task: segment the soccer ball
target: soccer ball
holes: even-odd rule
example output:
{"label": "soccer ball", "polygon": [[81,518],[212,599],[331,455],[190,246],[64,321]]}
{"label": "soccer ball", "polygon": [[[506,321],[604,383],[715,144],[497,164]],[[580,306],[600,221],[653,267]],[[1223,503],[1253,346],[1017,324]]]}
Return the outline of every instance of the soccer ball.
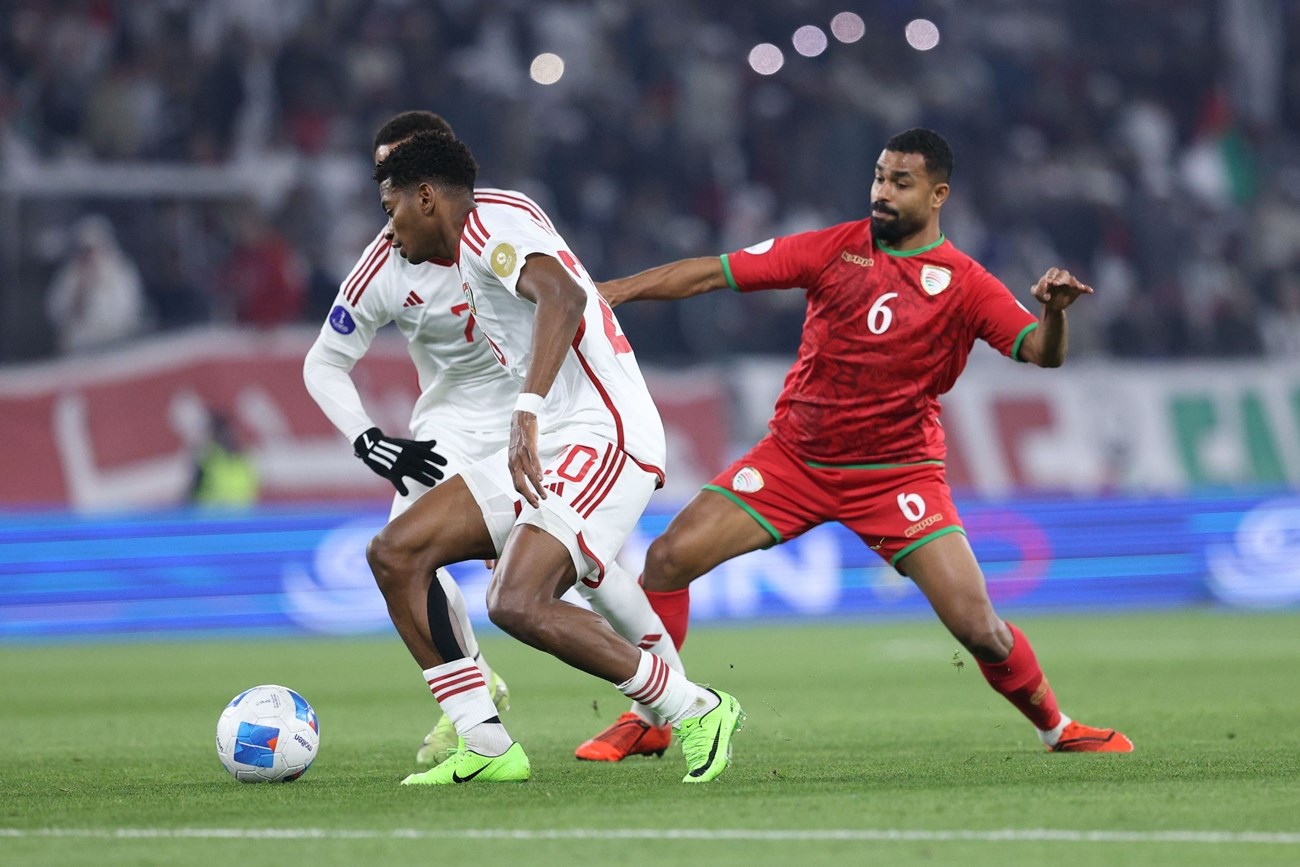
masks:
{"label": "soccer ball", "polygon": [[260,685],[244,691],[232,699],[219,717],[216,730],[216,748],[218,757],[226,769],[241,782],[290,782],[302,776],[313,762],[319,747],[319,727],[316,713],[309,703],[295,691],[279,685]]}

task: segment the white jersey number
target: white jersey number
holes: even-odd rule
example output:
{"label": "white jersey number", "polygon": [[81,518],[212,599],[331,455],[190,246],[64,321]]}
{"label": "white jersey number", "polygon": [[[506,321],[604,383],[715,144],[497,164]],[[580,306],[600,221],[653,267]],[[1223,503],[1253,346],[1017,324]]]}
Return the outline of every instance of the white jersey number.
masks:
{"label": "white jersey number", "polygon": [[920,520],[924,515],[927,508],[922,496],[903,492],[897,495],[897,503],[906,520],[914,522]]}
{"label": "white jersey number", "polygon": [[897,297],[898,293],[891,292],[884,294],[871,305],[868,312],[867,325],[870,332],[877,335],[882,334],[889,329],[893,321],[893,312],[885,303]]}

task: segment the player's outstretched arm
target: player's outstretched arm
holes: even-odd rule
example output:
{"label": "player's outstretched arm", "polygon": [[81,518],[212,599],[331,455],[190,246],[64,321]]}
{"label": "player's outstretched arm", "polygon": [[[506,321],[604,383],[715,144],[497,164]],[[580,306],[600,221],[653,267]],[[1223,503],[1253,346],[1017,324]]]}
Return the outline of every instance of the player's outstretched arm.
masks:
{"label": "player's outstretched arm", "polygon": [[303,375],[307,391],[332,423],[350,441],[375,425],[363,407],[361,398],[350,375],[355,363],[353,359],[327,346],[323,339],[318,338],[309,351],[304,361]]}
{"label": "player's outstretched arm", "polygon": [[[585,290],[577,284],[559,261],[547,255],[533,255],[528,258],[520,273],[516,288],[518,294],[536,305],[531,347],[531,359],[521,389],[521,395],[547,395],[572,344],[582,319],[588,296]],[[535,412],[516,410],[512,416],[509,446],[509,465],[516,490],[534,507],[547,495],[542,484],[542,470],[537,447],[537,417]]]}
{"label": "player's outstretched arm", "polygon": [[632,276],[597,284],[597,289],[612,307],[626,301],[643,300],[671,300],[685,298],[726,287],[728,283],[720,256],[686,259],[649,269]]}
{"label": "player's outstretched arm", "polygon": [[1092,287],[1080,281],[1064,269],[1050,268],[1039,280],[1032,289],[1032,294],[1043,306],[1039,321],[1039,327],[1026,336],[1020,350],[1020,358],[1041,367],[1058,367],[1063,364],[1068,350],[1068,327],[1065,311],[1080,295],[1095,293]]}

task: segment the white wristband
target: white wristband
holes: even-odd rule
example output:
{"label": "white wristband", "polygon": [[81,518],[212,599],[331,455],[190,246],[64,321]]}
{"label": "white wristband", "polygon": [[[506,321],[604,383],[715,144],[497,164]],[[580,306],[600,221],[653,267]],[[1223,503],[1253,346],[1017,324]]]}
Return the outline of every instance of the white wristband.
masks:
{"label": "white wristband", "polygon": [[524,412],[537,416],[545,401],[544,396],[533,393],[520,393],[515,406],[515,412]]}

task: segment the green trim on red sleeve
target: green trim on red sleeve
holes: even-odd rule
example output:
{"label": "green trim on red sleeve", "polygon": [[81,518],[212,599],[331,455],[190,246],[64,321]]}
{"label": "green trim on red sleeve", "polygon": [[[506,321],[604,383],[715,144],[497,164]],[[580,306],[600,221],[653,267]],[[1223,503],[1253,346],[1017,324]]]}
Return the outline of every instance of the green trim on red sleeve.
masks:
{"label": "green trim on red sleeve", "polygon": [[1014,360],[1018,362],[1024,363],[1024,359],[1019,357],[1019,351],[1023,341],[1028,334],[1039,327],[1039,323],[1035,322],[1026,326],[1018,335],[1014,343],[1009,356]]}
{"label": "green trim on red sleeve", "polygon": [[724,272],[725,277],[730,288],[736,291],[740,291],[738,286],[735,281],[731,268],[728,254],[722,254],[720,258]]}

